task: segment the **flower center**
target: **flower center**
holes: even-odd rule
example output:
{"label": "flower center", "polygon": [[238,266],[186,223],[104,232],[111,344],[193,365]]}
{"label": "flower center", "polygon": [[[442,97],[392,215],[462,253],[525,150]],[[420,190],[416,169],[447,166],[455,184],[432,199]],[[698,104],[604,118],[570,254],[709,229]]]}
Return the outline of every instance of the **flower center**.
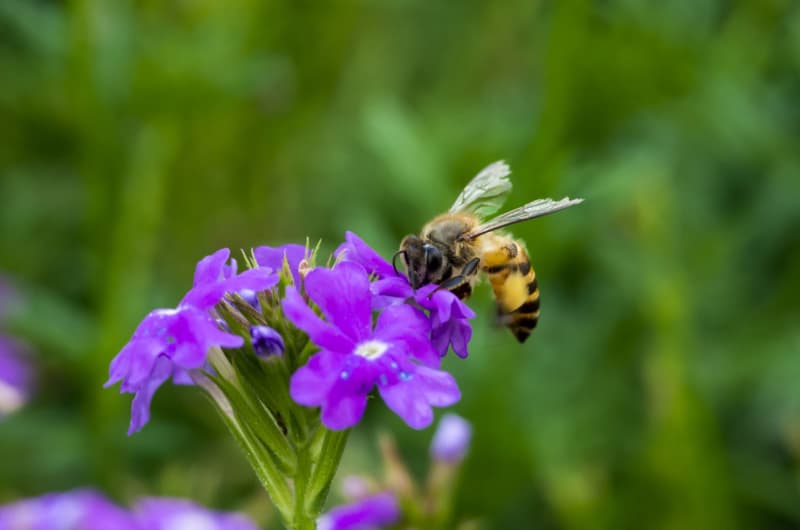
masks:
{"label": "flower center", "polygon": [[355,354],[363,357],[369,360],[375,360],[385,353],[389,346],[389,344],[375,340],[360,343],[355,350]]}

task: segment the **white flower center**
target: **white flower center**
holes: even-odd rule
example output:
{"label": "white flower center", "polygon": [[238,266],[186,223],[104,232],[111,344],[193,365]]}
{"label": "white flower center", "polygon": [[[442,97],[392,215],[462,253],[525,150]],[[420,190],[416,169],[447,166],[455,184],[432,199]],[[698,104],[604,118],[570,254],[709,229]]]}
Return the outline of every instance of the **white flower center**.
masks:
{"label": "white flower center", "polygon": [[355,350],[355,354],[363,357],[369,360],[375,360],[385,353],[389,346],[389,344],[375,340],[364,342],[358,345]]}

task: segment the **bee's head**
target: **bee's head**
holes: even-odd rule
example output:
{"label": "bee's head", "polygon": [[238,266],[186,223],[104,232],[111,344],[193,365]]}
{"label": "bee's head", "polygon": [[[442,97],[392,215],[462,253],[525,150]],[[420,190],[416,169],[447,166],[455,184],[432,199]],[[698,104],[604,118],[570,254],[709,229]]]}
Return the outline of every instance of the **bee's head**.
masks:
{"label": "bee's head", "polygon": [[415,235],[409,235],[402,240],[399,251],[395,254],[393,262],[396,271],[396,259],[398,255],[403,257],[409,281],[413,288],[416,289],[423,285],[437,281],[441,276],[441,272],[443,265],[443,255],[439,248]]}

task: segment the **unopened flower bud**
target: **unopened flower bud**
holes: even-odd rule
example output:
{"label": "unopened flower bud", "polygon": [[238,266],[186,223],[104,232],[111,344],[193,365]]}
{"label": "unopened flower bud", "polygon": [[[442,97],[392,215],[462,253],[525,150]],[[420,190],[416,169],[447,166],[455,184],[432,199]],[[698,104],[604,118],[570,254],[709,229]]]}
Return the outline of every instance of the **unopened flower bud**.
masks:
{"label": "unopened flower bud", "polygon": [[455,414],[446,414],[442,418],[434,435],[431,446],[431,452],[434,458],[438,460],[450,463],[457,463],[463,460],[469,448],[472,435],[472,427],[470,423],[461,417]]}
{"label": "unopened flower bud", "polygon": [[269,326],[250,326],[250,331],[253,348],[256,354],[263,358],[284,353],[285,346],[284,342],[280,334]]}
{"label": "unopened flower bud", "polygon": [[260,305],[258,297],[256,291],[249,289],[241,289],[238,293],[246,302],[256,309],[260,309]]}
{"label": "unopened flower bud", "polygon": [[342,486],[342,493],[344,497],[350,500],[357,500],[368,496],[373,489],[368,478],[358,475],[348,475],[343,479]]}

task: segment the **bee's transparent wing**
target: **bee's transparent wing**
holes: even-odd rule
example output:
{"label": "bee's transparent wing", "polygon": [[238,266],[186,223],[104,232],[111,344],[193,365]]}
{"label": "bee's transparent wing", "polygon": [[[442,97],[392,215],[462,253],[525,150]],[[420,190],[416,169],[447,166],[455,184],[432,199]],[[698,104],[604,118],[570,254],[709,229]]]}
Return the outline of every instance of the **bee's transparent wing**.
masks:
{"label": "bee's transparent wing", "polygon": [[534,201],[515,209],[502,214],[487,222],[482,224],[471,231],[460,237],[464,240],[471,240],[481,235],[510,225],[556,212],[583,202],[581,198],[575,199],[571,199],[567,197],[557,201],[550,199],[541,199]]}
{"label": "bee's transparent wing", "polygon": [[481,170],[464,188],[449,211],[452,213],[464,211],[472,212],[480,217],[484,217],[495,213],[502,205],[511,190],[511,183],[508,177],[510,170],[509,166],[503,161],[498,161]]}

